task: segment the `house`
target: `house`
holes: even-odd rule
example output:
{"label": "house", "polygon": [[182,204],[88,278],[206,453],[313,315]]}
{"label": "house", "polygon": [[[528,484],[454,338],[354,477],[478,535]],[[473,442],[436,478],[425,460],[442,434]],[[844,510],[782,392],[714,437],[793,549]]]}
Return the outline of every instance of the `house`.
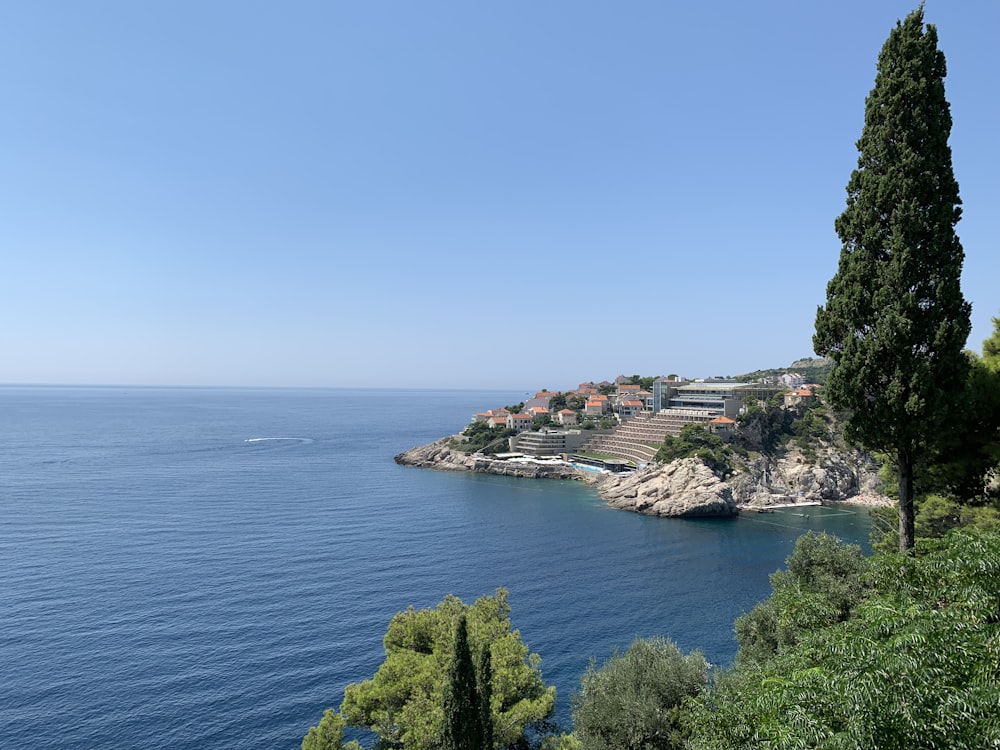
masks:
{"label": "house", "polygon": [[736,427],[736,421],[724,416],[720,416],[708,421],[708,430],[713,433],[718,434],[730,434],[734,432]]}
{"label": "house", "polygon": [[805,403],[809,403],[815,400],[815,394],[810,390],[806,388],[798,388],[784,394],[784,407],[790,407]]}
{"label": "house", "polygon": [[622,419],[625,419],[633,417],[643,410],[644,402],[638,399],[627,399],[620,402],[618,412]]}
{"label": "house", "polygon": [[565,426],[570,426],[577,425],[579,421],[577,412],[569,409],[564,409],[557,412],[555,420],[558,424]]}
{"label": "house", "polygon": [[506,420],[506,428],[521,432],[531,428],[533,419],[532,415],[528,413],[520,413],[516,414],[509,414]]}
{"label": "house", "polygon": [[598,396],[592,396],[587,400],[584,411],[584,414],[588,416],[600,416],[606,413],[608,404],[607,398],[602,398]]}
{"label": "house", "polygon": [[554,394],[545,392],[536,394],[533,398],[527,400],[524,404],[524,411],[527,412],[533,407],[543,407],[548,408],[550,400]]}
{"label": "house", "polygon": [[509,414],[508,410],[501,408],[497,409],[493,409],[482,412],[475,413],[472,418],[471,422],[490,422],[495,417],[499,417],[505,422],[506,418]]}
{"label": "house", "polygon": [[805,378],[802,374],[796,373],[787,373],[779,376],[779,382],[787,388],[794,388],[803,385],[805,382]]}

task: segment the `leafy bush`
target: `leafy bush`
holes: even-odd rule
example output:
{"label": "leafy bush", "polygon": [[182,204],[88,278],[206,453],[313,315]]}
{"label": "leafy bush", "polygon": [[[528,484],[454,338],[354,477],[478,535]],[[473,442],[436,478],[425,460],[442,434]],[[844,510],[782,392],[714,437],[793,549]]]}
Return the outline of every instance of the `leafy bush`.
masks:
{"label": "leafy bush", "polygon": [[707,663],[701,653],[695,652],[685,656],[675,644],[665,638],[637,639],[623,655],[617,652],[599,668],[592,662],[581,679],[581,688],[573,700],[574,736],[583,750],[645,750],[649,748],[668,750],[683,747],[683,734],[680,722],[680,707],[684,699],[698,695],[706,684]]}

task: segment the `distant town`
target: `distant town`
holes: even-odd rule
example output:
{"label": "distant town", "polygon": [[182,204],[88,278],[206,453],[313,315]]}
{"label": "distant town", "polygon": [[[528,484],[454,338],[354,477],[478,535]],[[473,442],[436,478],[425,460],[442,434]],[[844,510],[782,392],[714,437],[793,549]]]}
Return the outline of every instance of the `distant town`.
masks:
{"label": "distant town", "polygon": [[474,414],[465,435],[486,436],[485,428],[496,432],[496,439],[490,442],[496,451],[497,444],[505,442],[506,455],[554,456],[574,453],[578,459],[590,456],[596,465],[607,468],[616,464],[643,465],[651,461],[667,436],[678,436],[687,424],[701,424],[710,432],[726,437],[737,429],[739,416],[752,404],[779,403],[789,408],[815,401],[818,384],[807,382],[807,374],[789,371],[781,374],[764,375],[749,382],[721,378],[690,381],[673,377],[648,378],[619,376],[614,382],[586,382],[569,392],[540,391],[522,403],[492,409]]}

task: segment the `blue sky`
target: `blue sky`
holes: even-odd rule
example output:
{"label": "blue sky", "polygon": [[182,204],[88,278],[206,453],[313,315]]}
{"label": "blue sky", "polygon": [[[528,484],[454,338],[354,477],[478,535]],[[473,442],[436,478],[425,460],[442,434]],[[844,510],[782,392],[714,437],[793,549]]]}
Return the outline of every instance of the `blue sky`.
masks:
{"label": "blue sky", "polygon": [[[840,252],[832,221],[842,210],[879,50],[894,23],[914,8],[914,0],[710,2],[339,2],[39,1],[6,3],[0,11],[0,83],[3,94],[0,247],[0,383],[91,383],[184,385],[565,388],[622,374],[711,376],[784,365],[811,352],[813,321]],[[999,2],[927,0],[924,19],[936,25],[949,70],[946,86],[954,120],[950,146],[965,208],[958,230],[967,254],[962,289],[974,306],[970,347],[978,351],[1000,309],[1000,189]]]}

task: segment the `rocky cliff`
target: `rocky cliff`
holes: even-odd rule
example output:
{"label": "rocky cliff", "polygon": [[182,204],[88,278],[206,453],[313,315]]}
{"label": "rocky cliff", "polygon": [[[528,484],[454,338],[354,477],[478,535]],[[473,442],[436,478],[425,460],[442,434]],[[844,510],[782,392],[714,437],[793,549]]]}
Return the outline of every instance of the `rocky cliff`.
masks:
{"label": "rocky cliff", "polygon": [[600,493],[614,508],[664,517],[723,517],[736,515],[739,511],[731,488],[699,460],[688,457],[663,466],[651,467],[631,475],[599,475],[595,482]]}
{"label": "rocky cliff", "polygon": [[395,462],[401,465],[452,471],[462,471],[531,478],[581,479],[583,473],[565,464],[541,461],[519,460],[501,460],[478,454],[470,454],[450,449],[447,438],[427,445],[416,447],[394,457]]}
{"label": "rocky cliff", "polygon": [[864,499],[868,502],[880,503],[886,500],[878,493],[878,467],[871,458],[858,452],[827,445],[820,446],[815,460],[809,460],[799,451],[793,449],[775,457],[760,456],[740,462],[729,476],[721,478],[696,459],[682,459],[666,465],[650,465],[641,471],[626,475],[600,474],[578,470],[565,464],[544,461],[504,460],[452,450],[445,439],[407,451],[395,457],[396,462],[403,465],[445,470],[495,474],[528,478],[576,479],[590,482],[611,506],[625,510],[664,517],[723,517],[738,514],[740,506],[761,507],[783,504]]}
{"label": "rocky cliff", "polygon": [[871,502],[889,502],[881,494],[878,464],[869,456],[859,451],[818,442],[814,457],[808,457],[796,447],[775,456],[759,456],[742,462],[732,477],[727,480],[740,504],[754,506],[793,502],[824,502],[866,497]]}

